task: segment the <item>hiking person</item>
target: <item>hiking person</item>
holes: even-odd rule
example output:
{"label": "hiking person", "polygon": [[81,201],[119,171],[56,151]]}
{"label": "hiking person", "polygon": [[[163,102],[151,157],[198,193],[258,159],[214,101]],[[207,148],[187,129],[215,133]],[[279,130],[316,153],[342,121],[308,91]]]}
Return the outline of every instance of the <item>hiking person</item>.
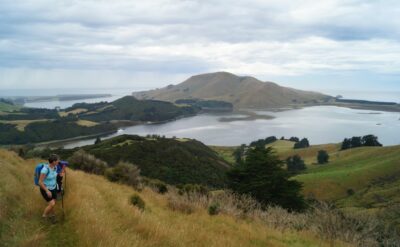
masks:
{"label": "hiking person", "polygon": [[57,180],[56,178],[57,184],[57,193],[59,194],[63,193],[63,188],[62,183],[63,185],[63,179],[65,175],[66,172],[65,169],[68,164],[68,162],[64,161],[59,161],[59,162],[56,167],[57,175]]}
{"label": "hiking person", "polygon": [[55,154],[51,154],[48,160],[48,164],[44,165],[40,172],[39,182],[40,190],[42,196],[48,203],[47,207],[44,210],[42,217],[45,218],[51,218],[53,223],[55,223],[55,217],[54,208],[56,203],[57,195],[57,183],[56,179],[57,175],[56,166],[59,162],[59,156]]}

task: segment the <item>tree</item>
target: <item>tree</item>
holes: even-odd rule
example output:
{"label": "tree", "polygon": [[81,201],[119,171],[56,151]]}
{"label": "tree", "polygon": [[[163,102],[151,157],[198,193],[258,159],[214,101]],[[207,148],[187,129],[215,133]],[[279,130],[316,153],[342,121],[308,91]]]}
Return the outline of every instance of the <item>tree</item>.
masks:
{"label": "tree", "polygon": [[351,148],[351,146],[350,139],[345,138],[342,143],[341,150],[345,150]]}
{"label": "tree", "polygon": [[343,150],[351,148],[355,148],[363,146],[382,146],[382,144],[378,142],[378,137],[377,137],[373,135],[366,135],[362,137],[355,137],[357,136],[348,139],[346,138],[343,140],[341,150]]}
{"label": "tree", "polygon": [[248,149],[245,161],[232,169],[227,173],[228,179],[228,187],[237,193],[249,195],[258,200],[263,206],[272,205],[279,205],[290,210],[297,210],[299,211],[305,208],[304,199],[300,193],[300,191],[302,186],[300,182],[293,180],[289,180],[290,175],[289,172],[283,169],[284,161],[280,160],[270,147],[268,148],[256,147],[253,149]]}
{"label": "tree", "polygon": [[290,137],[289,141],[296,142],[296,143],[299,142],[299,138],[297,137]]}
{"label": "tree", "polygon": [[235,151],[233,153],[235,160],[236,163],[238,164],[242,163],[242,162],[244,159],[246,148],[247,146],[244,144],[242,144],[242,145],[235,149]]}
{"label": "tree", "polygon": [[360,137],[352,137],[350,143],[351,141],[351,148],[361,147],[362,145],[362,138]]}
{"label": "tree", "polygon": [[95,145],[101,143],[101,141],[100,137],[97,137],[94,143]]}
{"label": "tree", "polygon": [[318,164],[323,164],[328,163],[329,159],[329,153],[328,155],[327,151],[323,150],[319,150],[317,156]]}
{"label": "tree", "polygon": [[365,135],[367,136],[363,136],[361,142],[362,140],[362,145],[365,146],[382,146],[382,144],[378,142],[378,137],[373,135]]}
{"label": "tree", "polygon": [[286,160],[287,168],[287,170],[293,174],[298,173],[306,169],[305,163],[304,162],[299,155],[296,154],[296,155],[288,157]]}
{"label": "tree", "polygon": [[309,142],[307,138],[304,138],[298,142],[294,144],[294,149],[302,148],[306,148],[310,146]]}

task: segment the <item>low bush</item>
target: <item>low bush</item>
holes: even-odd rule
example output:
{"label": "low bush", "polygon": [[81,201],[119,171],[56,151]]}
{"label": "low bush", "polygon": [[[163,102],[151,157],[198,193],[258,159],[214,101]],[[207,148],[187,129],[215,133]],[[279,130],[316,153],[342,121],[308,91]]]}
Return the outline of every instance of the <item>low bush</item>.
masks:
{"label": "low bush", "polygon": [[147,178],[143,177],[145,178],[142,178],[142,183],[147,186],[151,188],[154,191],[161,194],[164,194],[168,192],[168,188],[166,183],[157,179],[153,179]]}
{"label": "low bush", "polygon": [[136,166],[130,163],[126,162],[119,162],[115,167],[109,168],[106,170],[105,174],[108,179],[113,182],[120,182],[134,187],[135,188],[140,188],[141,186],[140,169]]}
{"label": "low bush", "polygon": [[96,174],[103,175],[108,165],[106,162],[96,158],[95,156],[85,152],[84,150],[77,150],[68,160],[71,165],[72,168],[83,170],[83,171]]}
{"label": "low bush", "polygon": [[212,203],[212,204],[208,206],[208,211],[209,215],[217,215],[219,212],[220,207],[219,203]]}
{"label": "low bush", "polygon": [[135,194],[130,197],[130,203],[138,208],[142,211],[145,209],[145,203],[143,199],[137,194]]}

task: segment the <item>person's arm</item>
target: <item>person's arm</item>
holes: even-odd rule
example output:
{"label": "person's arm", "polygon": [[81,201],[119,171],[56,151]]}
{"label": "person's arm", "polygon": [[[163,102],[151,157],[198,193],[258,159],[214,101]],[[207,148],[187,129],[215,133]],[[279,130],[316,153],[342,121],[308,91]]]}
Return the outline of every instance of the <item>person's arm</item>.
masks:
{"label": "person's arm", "polygon": [[40,188],[42,188],[45,192],[46,190],[47,195],[50,197],[52,196],[51,193],[44,184],[44,180],[46,176],[46,174],[45,173],[41,173],[39,179],[39,184]]}

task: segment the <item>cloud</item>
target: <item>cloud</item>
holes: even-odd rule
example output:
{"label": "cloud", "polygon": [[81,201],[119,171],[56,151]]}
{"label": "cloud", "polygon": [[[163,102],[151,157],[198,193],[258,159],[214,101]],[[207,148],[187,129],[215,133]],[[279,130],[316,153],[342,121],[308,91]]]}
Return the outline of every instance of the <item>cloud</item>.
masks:
{"label": "cloud", "polygon": [[[164,83],[163,77],[170,80],[204,72],[226,70],[235,73],[257,76],[266,80],[270,77],[299,77],[319,73],[348,73],[353,71],[380,74],[399,74],[400,37],[399,26],[400,4],[396,1],[327,0],[317,2],[309,0],[290,1],[286,0],[263,1],[259,0],[238,1],[221,1],[159,0],[143,2],[125,0],[107,1],[84,0],[80,1],[16,0],[2,3],[0,10],[0,87],[16,86],[12,82],[21,86],[34,85],[48,85],[50,77],[53,84],[63,85],[72,78],[80,85],[98,80],[111,84],[127,85],[133,82]],[[102,74],[101,78],[95,77]]]}

